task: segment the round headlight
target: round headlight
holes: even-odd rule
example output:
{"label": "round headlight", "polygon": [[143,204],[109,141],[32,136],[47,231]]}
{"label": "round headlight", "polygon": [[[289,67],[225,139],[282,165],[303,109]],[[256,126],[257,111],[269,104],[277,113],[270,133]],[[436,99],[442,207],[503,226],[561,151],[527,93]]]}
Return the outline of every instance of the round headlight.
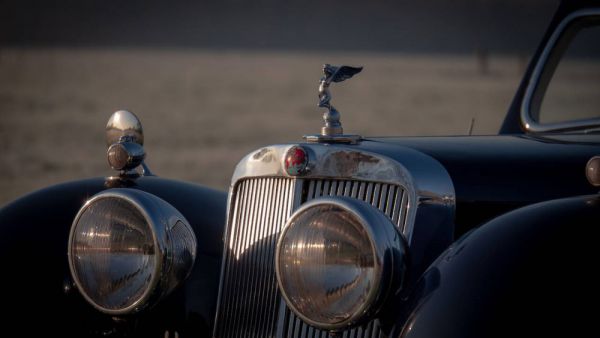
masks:
{"label": "round headlight", "polygon": [[405,269],[405,248],[403,239],[386,215],[364,202],[348,198],[337,197],[316,199],[304,205],[292,215],[283,229],[277,246],[276,263],[276,272],[281,292],[289,307],[308,324],[325,329],[338,329],[357,324],[376,313],[389,291],[400,286]]}
{"label": "round headlight", "polygon": [[167,202],[146,192],[130,189],[112,189],[94,196],[80,209],[73,223],[70,234],[68,254],[71,273],[78,288],[86,300],[98,309],[108,314],[122,314],[134,312],[153,304],[168,293],[181,281],[186,278],[191,270],[196,254],[196,239],[191,228],[183,216]]}

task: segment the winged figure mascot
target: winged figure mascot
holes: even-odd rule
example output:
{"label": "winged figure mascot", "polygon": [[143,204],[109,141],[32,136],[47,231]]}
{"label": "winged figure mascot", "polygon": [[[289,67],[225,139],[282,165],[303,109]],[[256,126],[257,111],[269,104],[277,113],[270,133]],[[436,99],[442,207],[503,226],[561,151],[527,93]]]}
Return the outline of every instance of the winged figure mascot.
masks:
{"label": "winged figure mascot", "polygon": [[340,121],[340,114],[330,103],[332,97],[329,88],[330,84],[333,83],[341,82],[350,78],[361,71],[363,67],[339,66],[333,66],[329,64],[325,64],[323,67],[323,71],[324,75],[321,79],[319,84],[319,107],[323,107],[328,109],[328,111],[324,113],[323,117],[326,125],[322,128],[322,135],[333,135],[342,134],[343,130]]}

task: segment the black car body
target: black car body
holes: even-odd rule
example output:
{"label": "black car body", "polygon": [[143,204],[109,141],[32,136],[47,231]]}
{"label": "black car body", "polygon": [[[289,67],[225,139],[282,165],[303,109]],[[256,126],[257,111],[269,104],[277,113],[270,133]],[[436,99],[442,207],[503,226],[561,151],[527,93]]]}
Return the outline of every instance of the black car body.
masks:
{"label": "black car body", "polygon": [[[517,92],[498,136],[365,138],[355,141],[330,139],[261,148],[245,157],[234,172],[229,194],[191,184],[145,175],[83,180],[46,188],[14,201],[0,210],[0,257],[4,272],[0,285],[7,314],[2,316],[2,334],[57,334],[63,336],[220,337],[468,337],[594,332],[593,306],[598,302],[598,284],[590,271],[598,260],[594,228],[600,216],[600,201],[596,189],[594,156],[600,155],[599,119],[583,119],[543,124],[538,114],[552,75],[571,39],[581,30],[600,25],[600,3],[593,1],[565,1],[559,8]],[[91,197],[117,189],[143,191],[161,199],[184,216],[194,233],[197,249],[192,270],[172,278],[177,287],[165,291],[152,303],[116,313],[90,304],[69,263],[78,258],[69,236]],[[360,271],[351,282],[344,282],[345,274],[324,273],[327,282],[333,285],[324,295],[345,297],[354,283],[375,270],[377,278],[366,279],[368,296],[358,297],[360,308],[346,318],[329,323],[319,321],[331,304],[316,298],[323,296],[281,288],[287,279],[287,254],[285,240],[306,210],[326,204],[361,216],[372,239],[374,253],[362,254],[353,269]],[[297,148],[305,155],[302,170],[291,171],[287,161]],[[310,261],[295,256],[298,266]],[[304,304],[315,304],[308,313],[303,310]],[[151,288],[165,288],[160,280]],[[362,256],[374,255],[374,263]],[[321,267],[330,270],[331,260]],[[127,275],[119,283],[129,283]]]}

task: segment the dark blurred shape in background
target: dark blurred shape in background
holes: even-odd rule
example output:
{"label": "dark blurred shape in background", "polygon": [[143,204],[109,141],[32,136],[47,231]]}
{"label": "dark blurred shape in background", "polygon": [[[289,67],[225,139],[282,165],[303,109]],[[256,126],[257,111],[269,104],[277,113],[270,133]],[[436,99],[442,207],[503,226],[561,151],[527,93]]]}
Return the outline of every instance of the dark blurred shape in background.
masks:
{"label": "dark blurred shape in background", "polygon": [[343,50],[424,53],[471,53],[477,50],[486,50],[492,53],[530,53],[535,46],[556,6],[558,1],[538,0],[475,0],[375,1],[339,0],[335,1],[297,0],[290,1],[268,0],[251,1],[239,0],[183,1],[127,0],[64,0],[60,1],[4,0],[0,5],[0,44],[7,46],[148,47],[168,47],[230,49]]}

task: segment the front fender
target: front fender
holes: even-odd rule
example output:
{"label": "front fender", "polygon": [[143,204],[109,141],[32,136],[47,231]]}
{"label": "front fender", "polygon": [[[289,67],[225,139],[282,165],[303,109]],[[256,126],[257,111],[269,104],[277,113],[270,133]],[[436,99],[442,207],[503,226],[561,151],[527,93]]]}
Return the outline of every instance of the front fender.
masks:
{"label": "front fender", "polygon": [[409,299],[410,309],[403,318],[399,318],[391,336],[412,338],[421,337],[500,337],[533,335],[540,336],[563,334],[573,336],[578,332],[595,332],[597,319],[594,313],[584,309],[594,309],[600,299],[598,290],[600,283],[592,270],[597,268],[599,254],[596,234],[600,218],[600,198],[594,195],[544,202],[519,209],[497,218],[466,235],[450,247],[433,263],[420,280]]}
{"label": "front fender", "polygon": [[[88,198],[101,191],[114,187],[124,187],[123,184],[108,183],[103,177],[66,183],[44,189],[24,197],[0,209],[0,261],[3,271],[0,286],[4,308],[10,310],[2,321],[7,320],[2,330],[13,328],[19,333],[56,332],[63,336],[97,336],[126,335],[164,337],[166,332],[190,333],[198,337],[209,336],[216,300],[222,251],[222,235],[225,222],[226,206],[226,193],[191,184],[154,177],[143,177],[125,184],[127,188],[144,190],[163,199],[172,205],[184,215],[194,230],[198,241],[198,251],[193,270],[187,280],[168,297],[155,307],[138,315],[113,318],[97,311],[84,301],[74,286],[68,269],[67,250],[68,235],[73,220],[78,210]],[[29,319],[34,320],[38,325],[23,327],[15,324]]]}

